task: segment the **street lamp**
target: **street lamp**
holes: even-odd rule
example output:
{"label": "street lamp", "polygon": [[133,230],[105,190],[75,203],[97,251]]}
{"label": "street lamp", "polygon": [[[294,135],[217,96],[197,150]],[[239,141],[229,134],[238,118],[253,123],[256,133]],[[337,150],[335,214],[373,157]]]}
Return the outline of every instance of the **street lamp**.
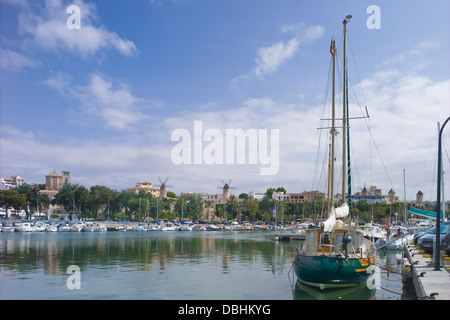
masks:
{"label": "street lamp", "polygon": [[436,230],[435,253],[435,271],[440,271],[440,226],[441,204],[441,170],[442,172],[441,164],[442,158],[441,160],[442,154],[441,145],[442,137],[442,133],[445,126],[450,119],[450,116],[444,123],[440,129],[439,133],[438,146],[438,167],[437,186],[436,219]]}

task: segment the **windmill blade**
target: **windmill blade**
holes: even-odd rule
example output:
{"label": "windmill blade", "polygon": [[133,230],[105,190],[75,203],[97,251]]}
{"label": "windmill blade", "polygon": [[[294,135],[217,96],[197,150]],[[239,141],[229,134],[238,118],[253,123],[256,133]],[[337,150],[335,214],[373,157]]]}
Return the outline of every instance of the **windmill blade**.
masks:
{"label": "windmill blade", "polygon": [[163,181],[165,182],[162,181],[160,177],[158,177],[158,181],[160,182],[160,185],[155,185],[155,187],[160,187],[164,186],[168,188],[174,187],[172,186],[174,185],[167,185],[166,183],[169,179],[169,177],[165,177],[167,178]]}

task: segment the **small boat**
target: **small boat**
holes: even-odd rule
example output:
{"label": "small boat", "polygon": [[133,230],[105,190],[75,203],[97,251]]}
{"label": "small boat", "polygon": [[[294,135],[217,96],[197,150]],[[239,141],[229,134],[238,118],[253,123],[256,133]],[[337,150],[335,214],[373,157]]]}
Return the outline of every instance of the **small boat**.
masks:
{"label": "small boat", "polygon": [[35,232],[42,232],[46,231],[46,228],[47,224],[43,222],[39,221],[34,223],[33,228]]}
{"label": "small boat", "polygon": [[69,232],[71,230],[71,226],[68,224],[64,222],[60,222],[62,223],[59,223],[58,227],[58,231],[61,232]]}
{"label": "small boat", "polygon": [[233,231],[242,231],[243,229],[243,228],[238,222],[234,221],[233,221],[230,226],[230,230]]}
{"label": "small boat", "polygon": [[252,231],[259,231],[263,230],[263,227],[260,225],[253,225],[251,228]]}
{"label": "small boat", "polygon": [[210,224],[206,226],[206,231],[219,231],[220,229],[221,228],[217,226],[212,224]]}
{"label": "small boat", "polygon": [[174,223],[168,222],[169,223],[165,223],[162,227],[161,230],[164,231],[176,231],[176,229]]}
{"label": "small boat", "polygon": [[207,230],[205,226],[201,224],[198,224],[193,226],[193,231],[205,231]]}
{"label": "small boat", "polygon": [[83,231],[88,232],[103,232],[107,231],[106,224],[102,224],[98,222],[87,221],[85,224]]}
{"label": "small boat", "polygon": [[383,239],[387,237],[387,233],[386,230],[383,229],[378,226],[371,224],[367,224],[363,227],[364,237],[365,237],[373,241],[375,241],[380,238]]}
{"label": "small boat", "polygon": [[34,232],[34,230],[33,226],[31,222],[22,222],[21,224],[16,226],[16,230],[20,232]]}
{"label": "small boat", "polygon": [[161,231],[161,229],[160,225],[154,224],[149,224],[146,229],[146,231]]}
{"label": "small boat", "polygon": [[5,221],[1,223],[0,231],[1,230],[3,232],[14,232],[16,231],[16,227],[15,227],[13,222],[7,221]]}
{"label": "small boat", "polygon": [[55,223],[49,223],[51,224],[47,224],[46,227],[46,231],[50,232],[54,232],[58,231],[58,225]]}
{"label": "small boat", "polygon": [[84,227],[85,227],[84,223],[77,221],[73,222],[70,226],[70,231],[75,232],[79,232],[83,231]]}
{"label": "small boat", "polygon": [[388,238],[382,238],[378,239],[375,243],[375,246],[379,249],[384,246],[387,250],[400,250],[402,249],[413,241],[414,235],[413,233],[406,233],[399,235],[395,234],[393,235]]}

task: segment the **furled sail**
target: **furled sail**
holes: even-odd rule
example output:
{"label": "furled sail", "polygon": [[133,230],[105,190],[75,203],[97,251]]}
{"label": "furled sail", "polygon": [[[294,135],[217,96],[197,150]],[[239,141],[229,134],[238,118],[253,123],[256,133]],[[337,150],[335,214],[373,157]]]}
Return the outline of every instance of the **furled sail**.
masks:
{"label": "furled sail", "polygon": [[324,232],[331,232],[334,230],[337,221],[336,218],[344,218],[348,216],[349,212],[349,207],[347,203],[344,203],[344,204],[337,208],[331,208],[330,212],[326,221],[323,222],[323,228]]}

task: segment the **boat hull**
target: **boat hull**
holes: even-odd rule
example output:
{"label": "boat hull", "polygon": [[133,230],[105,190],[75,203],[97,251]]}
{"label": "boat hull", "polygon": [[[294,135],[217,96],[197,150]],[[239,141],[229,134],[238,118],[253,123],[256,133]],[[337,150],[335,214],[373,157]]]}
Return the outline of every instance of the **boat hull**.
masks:
{"label": "boat hull", "polygon": [[371,281],[371,277],[374,273],[375,254],[369,258],[353,258],[318,256],[309,256],[300,254],[295,257],[294,266],[295,272],[299,281],[305,284],[323,289],[328,288],[339,288],[359,285],[366,282]]}

